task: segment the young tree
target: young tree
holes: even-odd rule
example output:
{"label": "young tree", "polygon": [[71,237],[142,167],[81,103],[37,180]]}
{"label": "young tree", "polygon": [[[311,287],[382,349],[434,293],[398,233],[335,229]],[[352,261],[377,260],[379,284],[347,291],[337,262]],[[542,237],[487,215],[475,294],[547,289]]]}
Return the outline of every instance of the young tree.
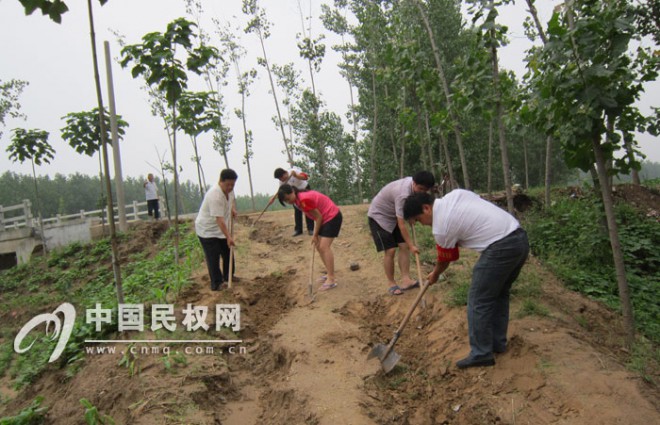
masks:
{"label": "young tree", "polygon": [[[210,60],[207,65],[203,67],[202,74],[208,90],[213,98],[216,111],[217,124],[213,128],[213,144],[214,148],[224,159],[226,168],[230,168],[228,155],[232,142],[232,135],[229,128],[222,122],[226,115],[226,110],[222,88],[228,85],[228,74],[232,61],[224,59],[230,54],[227,48],[226,44],[222,43],[218,51],[218,56]],[[199,40],[200,46],[210,45],[211,41],[211,36],[201,27],[201,20],[203,13],[203,8],[200,0],[186,0],[186,12],[194,18],[199,30]],[[215,18],[211,19],[219,30],[221,28],[219,21]],[[232,32],[227,29],[225,31],[233,36]]]}
{"label": "young tree", "polygon": [[498,47],[506,43],[506,34],[507,28],[497,24],[496,19],[498,15],[497,6],[505,5],[511,2],[511,0],[501,0],[496,3],[494,0],[469,0],[473,7],[472,12],[474,14],[473,22],[480,20],[483,16],[483,21],[479,27],[482,31],[481,36],[485,45],[491,51],[492,75],[492,80],[495,104],[495,121],[497,125],[497,130],[500,148],[507,204],[508,212],[513,213],[514,209],[508,149],[506,141],[504,119],[504,110],[502,88],[501,89],[498,53]]}
{"label": "young tree", "polygon": [[196,166],[201,197],[203,198],[206,186],[205,178],[201,164],[201,158],[198,152],[197,138],[200,134],[217,129],[221,122],[218,118],[218,110],[216,96],[211,92],[184,92],[179,101],[179,117],[177,121],[177,126],[190,136],[193,145],[194,153],[194,159]]}
{"label": "young tree", "polygon": [[43,220],[40,203],[35,166],[44,163],[49,163],[54,157],[55,152],[48,142],[49,133],[42,130],[27,130],[20,128],[13,129],[12,143],[8,146],[6,150],[9,154],[9,159],[22,163],[26,160],[30,160],[32,167],[35,195],[37,203],[37,210],[39,221],[44,252],[47,252],[47,245],[43,225]]}
{"label": "young tree", "polygon": [[[101,150],[101,131],[98,118],[99,116],[98,108],[95,108],[91,111],[86,111],[75,113],[70,113],[63,117],[66,123],[65,127],[61,129],[62,138],[73,148],[80,154],[84,154],[90,157]],[[103,184],[103,170],[102,166],[101,155],[99,155],[99,174],[101,185],[101,204],[105,204],[105,192]],[[129,124],[118,116],[117,123],[118,137],[122,138],[125,133],[125,129]],[[110,119],[107,110],[104,115],[106,135],[106,140],[110,139],[109,128],[110,130]]]}
{"label": "young tree", "polygon": [[[608,175],[629,169],[632,165],[628,156],[618,158],[613,154],[621,148],[620,139],[612,135],[612,129],[627,128],[629,114],[624,114],[634,103],[643,90],[643,82],[657,79],[659,58],[640,45],[636,50],[630,50],[630,42],[640,36],[636,33],[634,8],[625,0],[598,2],[583,0],[571,0],[555,11],[548,27],[548,43],[539,55],[532,80],[534,87],[550,105],[553,121],[560,131],[562,147],[569,165],[588,171],[595,162],[604,207],[617,280],[628,345],[634,341],[634,320],[623,256],[614,211],[612,195]],[[609,161],[613,168],[607,167]]]}
{"label": "young tree", "polygon": [[234,108],[235,115],[240,119],[242,124],[245,153],[243,157],[243,161],[247,167],[251,201],[253,210],[256,210],[251,164],[250,160],[253,156],[252,144],[253,142],[253,136],[252,131],[248,129],[247,120],[246,100],[250,94],[249,87],[254,81],[258,72],[254,69],[250,69],[244,72],[241,71],[241,60],[246,54],[245,48],[239,44],[238,38],[229,26],[222,27],[216,19],[217,34],[220,38],[223,52],[225,53],[222,57],[228,57],[227,64],[232,63],[234,66],[237,81],[238,91],[241,97],[241,104],[240,108]]}
{"label": "young tree", "polygon": [[265,41],[270,35],[270,28],[271,24],[266,17],[265,11],[259,7],[257,0],[243,0],[242,9],[243,13],[252,17],[244,31],[247,33],[254,33],[258,36],[262,50],[263,57],[258,58],[258,63],[266,69],[269,80],[277,114],[277,119],[285,147],[286,154],[290,165],[293,166],[294,162],[293,157],[293,153],[289,141],[286,136],[283,122],[277,97],[275,84],[273,80],[271,69],[266,52]]}
{"label": "young tree", "polygon": [[[142,39],[143,43],[125,46],[121,52],[122,57],[121,66],[126,67],[133,63],[131,71],[133,77],[143,76],[149,86],[154,86],[163,93],[171,111],[172,142],[171,147],[174,172],[175,232],[174,240],[175,262],[179,261],[179,224],[178,220],[179,206],[179,186],[176,144],[177,114],[177,104],[183,92],[187,87],[188,79],[186,69],[199,75],[208,62],[217,56],[217,50],[212,47],[202,45],[194,48],[192,41],[196,36],[194,32],[195,24],[183,18],[179,18],[168,24],[165,33],[153,32],[145,35]],[[176,57],[177,46],[183,48],[187,56],[185,66],[181,60]]]}
{"label": "young tree", "polygon": [[[28,82],[20,80],[14,79],[4,82],[0,79],[0,125],[5,126],[5,120],[7,116],[14,118],[24,117],[24,115],[19,112],[21,106],[18,99],[23,90],[28,84]],[[2,136],[2,132],[0,129],[0,139]]]}
{"label": "young tree", "polygon": [[[92,50],[92,57],[95,85],[97,97],[99,113],[99,119],[101,131],[101,139],[102,153],[104,162],[106,190],[109,194],[107,207],[109,212],[109,216],[113,217],[113,206],[111,192],[111,184],[109,174],[109,170],[105,124],[100,111],[105,111],[101,89],[98,65],[92,5],[92,0],[87,0],[88,19],[90,30],[90,39]],[[19,0],[24,7],[27,15],[32,14],[35,10],[40,9],[44,15],[49,15],[50,19],[57,23],[61,23],[61,16],[69,10],[66,4],[60,0]],[[113,270],[116,286],[118,303],[123,303],[123,294],[119,261],[118,241],[116,235],[114,220],[110,220],[110,233]],[[102,7],[107,2],[107,0],[98,0]]]}
{"label": "young tree", "polygon": [[333,50],[337,51],[341,53],[343,62],[339,64],[340,74],[346,79],[349,89],[350,106],[348,119],[353,128],[352,136],[353,142],[349,144],[352,148],[354,169],[356,173],[358,188],[358,201],[361,202],[363,198],[362,177],[362,167],[360,163],[361,156],[360,147],[358,140],[358,120],[357,109],[354,98],[354,87],[357,83],[357,72],[356,56],[350,54],[350,45],[344,38],[352,31],[346,17],[345,6],[345,2],[335,2],[344,8],[344,14],[342,14],[339,8],[332,9],[326,4],[321,5],[322,10],[321,21],[326,29],[340,35],[341,39],[341,44],[332,46]]}
{"label": "young tree", "polygon": [[421,18],[428,34],[436,64],[437,72],[445,98],[447,111],[456,140],[459,151],[459,155],[461,163],[465,189],[471,189],[470,181],[467,163],[463,145],[462,132],[457,114],[452,104],[452,98],[446,73],[440,50],[437,46],[433,30],[427,13],[421,0],[413,0],[417,7]]}

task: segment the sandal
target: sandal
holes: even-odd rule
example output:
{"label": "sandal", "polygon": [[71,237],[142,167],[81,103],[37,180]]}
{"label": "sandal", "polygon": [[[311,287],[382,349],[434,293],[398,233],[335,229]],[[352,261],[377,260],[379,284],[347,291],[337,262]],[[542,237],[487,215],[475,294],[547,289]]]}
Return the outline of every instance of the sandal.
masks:
{"label": "sandal", "polygon": [[326,291],[334,288],[337,287],[337,283],[333,282],[334,283],[325,283],[317,290],[322,291]]}
{"label": "sandal", "polygon": [[401,295],[403,294],[403,290],[398,285],[394,285],[389,288],[388,291],[391,295]]}
{"label": "sandal", "polygon": [[327,279],[327,275],[321,275],[317,280],[316,279],[317,283],[324,283]]}
{"label": "sandal", "polygon": [[416,288],[418,288],[420,285],[419,281],[416,280],[414,283],[406,287],[404,287],[400,288],[404,291],[410,290]]}

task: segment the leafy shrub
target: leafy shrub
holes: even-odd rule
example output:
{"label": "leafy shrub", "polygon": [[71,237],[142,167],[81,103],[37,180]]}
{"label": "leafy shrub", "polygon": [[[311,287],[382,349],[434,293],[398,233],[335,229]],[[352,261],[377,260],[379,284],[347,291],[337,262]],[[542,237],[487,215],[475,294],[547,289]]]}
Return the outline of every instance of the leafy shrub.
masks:
{"label": "leafy shrub", "polygon": [[16,416],[0,418],[0,425],[34,425],[43,423],[48,407],[41,407],[44,397],[42,396],[38,396],[32,401],[31,405],[24,409]]}
{"label": "leafy shrub", "polygon": [[[604,214],[598,201],[592,198],[558,200],[548,210],[529,213],[524,222],[529,235],[532,252],[546,263],[569,287],[602,301],[615,310],[620,308],[617,282],[609,237],[604,226]],[[615,210],[637,328],[654,341],[660,341],[660,306],[657,302],[660,297],[660,234],[660,227],[655,219],[646,217],[628,204],[617,204]]]}

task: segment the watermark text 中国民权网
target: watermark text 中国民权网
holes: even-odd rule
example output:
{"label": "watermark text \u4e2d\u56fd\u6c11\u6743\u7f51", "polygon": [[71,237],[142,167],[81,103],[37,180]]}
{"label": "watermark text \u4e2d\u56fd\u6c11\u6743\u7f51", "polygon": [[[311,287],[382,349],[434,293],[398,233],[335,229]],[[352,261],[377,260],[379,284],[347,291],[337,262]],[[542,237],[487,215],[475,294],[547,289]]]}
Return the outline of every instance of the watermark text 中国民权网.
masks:
{"label": "watermark text \u4e2d\u56fd\u6c11\u6743\u7f51", "polygon": [[[73,330],[76,315],[75,308],[69,303],[63,303],[52,313],[46,313],[38,315],[28,322],[19,332],[14,341],[14,351],[20,354],[27,351],[34,345],[34,340],[27,347],[23,347],[23,342],[26,337],[33,329],[42,324],[46,324],[46,335],[53,340],[59,340],[49,359],[49,363],[57,360],[64,350]],[[181,311],[183,318],[180,325],[188,332],[193,332],[201,330],[208,331],[213,326],[217,332],[224,328],[228,328],[235,332],[240,330],[240,304],[216,304],[215,313],[215,321],[210,326],[208,319],[209,306],[199,306],[188,304]],[[144,304],[119,304],[117,311],[117,324],[119,332],[130,331],[144,332],[146,327]],[[174,306],[170,304],[153,304],[151,308],[151,320],[148,328],[154,331],[164,329],[173,332],[180,326],[176,321]],[[177,340],[169,339],[128,340],[122,339],[85,339],[84,343],[199,343],[210,344],[207,348],[216,344],[235,343],[241,343],[242,340],[181,339]],[[96,332],[102,332],[103,325],[112,323],[113,310],[109,308],[103,308],[98,302],[95,307],[86,309],[85,321],[88,325],[93,325]],[[200,354],[199,349],[195,348],[190,354]],[[52,326],[52,332],[48,333]]]}

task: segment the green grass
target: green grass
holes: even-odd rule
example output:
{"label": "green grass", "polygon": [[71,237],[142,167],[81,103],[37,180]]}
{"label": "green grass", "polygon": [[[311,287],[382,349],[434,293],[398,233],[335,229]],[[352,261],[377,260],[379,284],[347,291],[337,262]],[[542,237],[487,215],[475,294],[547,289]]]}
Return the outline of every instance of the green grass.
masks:
{"label": "green grass", "polygon": [[[15,388],[20,388],[32,382],[47,368],[66,368],[69,377],[74,375],[84,362],[84,339],[105,337],[117,330],[117,303],[113,272],[110,263],[110,244],[108,238],[88,245],[74,244],[62,249],[53,251],[47,257],[35,257],[26,265],[22,265],[0,273],[0,310],[25,314],[38,311],[51,311],[63,301],[72,303],[77,309],[77,318],[72,335],[63,354],[55,364],[46,363],[55,343],[35,330],[22,345],[36,339],[33,348],[19,355],[13,352],[13,336],[21,325],[16,323],[0,323],[0,333],[9,337],[0,347],[0,376],[9,374]],[[179,265],[174,265],[173,235],[172,231],[165,232],[158,244],[160,251],[150,259],[145,251],[133,253],[122,268],[123,287],[125,303],[148,304],[173,300],[190,280],[192,272],[202,260],[203,254],[197,238],[187,223],[180,227]],[[102,332],[98,333],[85,323],[85,309],[94,307],[96,303],[113,310],[113,323],[103,325]],[[120,235],[120,240],[127,240],[131,237],[129,233]]]}
{"label": "green grass", "polygon": [[518,318],[522,318],[528,316],[548,317],[550,314],[549,310],[538,302],[537,300],[529,299],[525,299],[522,303],[520,309],[515,316]]}

